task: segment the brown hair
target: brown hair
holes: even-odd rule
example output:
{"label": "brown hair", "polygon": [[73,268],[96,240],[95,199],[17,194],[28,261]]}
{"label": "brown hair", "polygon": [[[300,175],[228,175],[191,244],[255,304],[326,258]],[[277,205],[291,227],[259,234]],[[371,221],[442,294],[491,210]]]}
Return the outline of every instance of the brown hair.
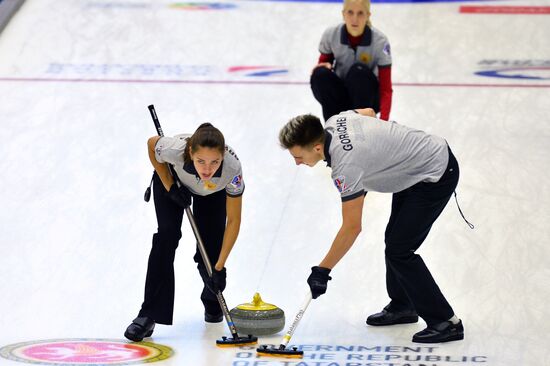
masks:
{"label": "brown hair", "polygon": [[281,130],[279,134],[279,141],[282,147],[286,149],[292,148],[293,146],[308,147],[318,143],[324,143],[325,139],[325,133],[321,122],[318,117],[310,114],[304,114],[296,117],[290,120]]}
{"label": "brown hair", "polygon": [[196,130],[191,137],[187,138],[187,143],[184,152],[184,163],[191,163],[191,153],[196,152],[199,148],[204,147],[216,149],[223,155],[225,152],[225,140],[222,133],[210,123],[202,123]]}

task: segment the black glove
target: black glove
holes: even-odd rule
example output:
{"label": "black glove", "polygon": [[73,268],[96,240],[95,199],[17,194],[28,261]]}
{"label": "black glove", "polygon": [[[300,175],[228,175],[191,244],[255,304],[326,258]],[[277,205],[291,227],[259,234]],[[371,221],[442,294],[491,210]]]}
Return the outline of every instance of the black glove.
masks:
{"label": "black glove", "polygon": [[311,268],[312,271],[310,275],[307,280],[307,282],[310,287],[313,299],[315,299],[326,292],[327,286],[328,281],[332,279],[328,274],[332,271],[327,268],[316,266]]}
{"label": "black glove", "polygon": [[198,266],[199,272],[202,278],[205,285],[211,292],[215,294],[219,291],[223,292],[226,287],[226,267],[219,271],[214,268],[212,270],[212,276],[210,277],[207,272],[206,268],[202,267],[203,266]]}
{"label": "black glove", "polygon": [[170,188],[168,192],[168,197],[181,207],[185,209],[191,205],[191,192],[183,185],[179,187],[174,182]]}

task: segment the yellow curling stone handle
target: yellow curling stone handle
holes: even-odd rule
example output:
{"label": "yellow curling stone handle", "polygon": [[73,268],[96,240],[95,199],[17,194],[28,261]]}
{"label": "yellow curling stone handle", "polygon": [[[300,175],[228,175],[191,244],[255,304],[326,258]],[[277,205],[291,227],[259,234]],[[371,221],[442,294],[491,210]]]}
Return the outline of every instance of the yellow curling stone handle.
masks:
{"label": "yellow curling stone handle", "polygon": [[237,309],[249,311],[263,311],[274,310],[278,309],[278,307],[272,304],[265,303],[262,299],[259,293],[255,293],[255,294],[251,303],[247,303],[241,304],[237,306]]}

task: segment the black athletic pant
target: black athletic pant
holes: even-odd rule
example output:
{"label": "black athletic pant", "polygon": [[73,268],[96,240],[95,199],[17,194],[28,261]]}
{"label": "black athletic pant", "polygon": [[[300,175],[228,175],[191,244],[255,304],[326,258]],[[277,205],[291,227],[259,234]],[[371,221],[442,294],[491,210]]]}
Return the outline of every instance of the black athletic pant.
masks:
{"label": "black athletic pant", "polygon": [[344,80],[338,77],[336,73],[324,67],[319,67],[315,68],[311,76],[310,81],[311,88],[315,98],[321,104],[325,121],[334,115],[347,110],[363,108],[372,108],[379,113],[379,83],[377,78],[369,68],[364,64],[360,63],[356,63],[349,70]]}
{"label": "black athletic pant", "polygon": [[386,282],[388,294],[391,299],[390,306],[391,310],[415,309],[421,318],[425,320],[428,326],[448,320],[454,315],[453,310],[441,292],[427,267],[420,256],[415,253],[427,236],[433,224],[443,210],[457,185],[459,177],[459,165],[449,148],[449,161],[446,171],[439,181],[435,183],[429,183],[421,182],[411,187],[393,195],[391,215],[385,233]]}
{"label": "black athletic pant", "polygon": [[[173,263],[177,246],[182,235],[181,229],[184,210],[170,199],[156,172],[153,181],[153,194],[158,225],[158,231],[153,235],[152,246],[149,258],[145,287],[144,301],[138,316],[146,316],[151,318],[157,323],[171,325],[173,320],[175,280]],[[221,249],[226,221],[226,194],[224,190],[205,196],[193,195],[193,211],[200,234],[212,265],[216,263]],[[221,314],[221,309],[214,295],[205,286],[200,297],[207,312],[213,314]],[[195,259],[199,266],[205,266],[197,248]]]}

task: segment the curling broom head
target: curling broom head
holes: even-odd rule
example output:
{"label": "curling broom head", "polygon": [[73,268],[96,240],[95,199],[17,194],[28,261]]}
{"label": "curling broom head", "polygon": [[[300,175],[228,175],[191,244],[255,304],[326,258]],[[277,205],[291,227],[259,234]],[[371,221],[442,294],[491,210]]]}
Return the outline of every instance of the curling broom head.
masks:
{"label": "curling broom head", "polygon": [[217,346],[222,347],[236,347],[246,345],[256,344],[258,340],[258,338],[254,336],[250,335],[245,336],[233,337],[228,337],[224,336],[216,341]]}
{"label": "curling broom head", "polygon": [[263,345],[257,348],[257,354],[260,356],[267,356],[285,358],[303,358],[303,351],[297,349],[297,347],[287,348],[283,345],[280,345],[279,347]]}

